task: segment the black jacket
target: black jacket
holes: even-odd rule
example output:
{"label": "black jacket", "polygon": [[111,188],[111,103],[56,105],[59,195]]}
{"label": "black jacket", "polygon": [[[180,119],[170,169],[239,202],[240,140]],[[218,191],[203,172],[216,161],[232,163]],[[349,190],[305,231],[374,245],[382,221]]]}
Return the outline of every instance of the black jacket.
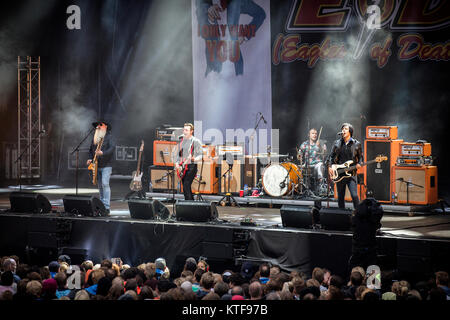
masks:
{"label": "black jacket", "polygon": [[[103,155],[98,157],[98,167],[111,167],[114,159],[115,146],[116,146],[115,140],[110,131],[107,131],[101,150],[103,153]],[[89,159],[93,159],[94,157],[97,146],[92,143],[91,144],[89,151]]]}
{"label": "black jacket", "polygon": [[[346,147],[343,138],[339,139],[335,141],[332,147],[331,152],[327,159],[327,165],[338,164],[342,164],[349,160],[353,160],[353,164],[363,164],[363,156],[361,143],[357,140],[351,137],[348,145],[351,151],[351,153],[349,157],[346,155],[345,148]],[[355,169],[353,174],[357,173]]]}

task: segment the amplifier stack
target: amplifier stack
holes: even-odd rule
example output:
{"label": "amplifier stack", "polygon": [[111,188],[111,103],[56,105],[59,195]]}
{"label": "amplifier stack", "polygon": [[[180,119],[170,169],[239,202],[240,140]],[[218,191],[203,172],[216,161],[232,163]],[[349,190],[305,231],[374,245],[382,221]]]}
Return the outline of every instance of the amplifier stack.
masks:
{"label": "amplifier stack", "polygon": [[423,141],[418,141],[413,143],[409,142],[400,143],[399,155],[394,168],[394,180],[395,186],[394,201],[398,203],[407,204],[416,204],[425,205],[437,203],[438,199],[437,174],[437,167],[433,166],[433,162],[431,154],[431,144]]}

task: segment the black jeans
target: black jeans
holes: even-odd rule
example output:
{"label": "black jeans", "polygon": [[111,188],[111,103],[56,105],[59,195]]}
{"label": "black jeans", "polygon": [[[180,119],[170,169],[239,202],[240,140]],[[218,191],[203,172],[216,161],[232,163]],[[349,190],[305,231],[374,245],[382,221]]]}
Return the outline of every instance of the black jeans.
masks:
{"label": "black jeans", "polygon": [[185,200],[194,200],[191,188],[192,183],[197,173],[197,164],[190,164],[187,166],[187,170],[185,175],[182,180],[183,189],[183,193],[185,198]]}
{"label": "black jeans", "polygon": [[355,210],[359,204],[359,200],[357,192],[357,186],[356,177],[352,176],[354,177],[349,178],[345,178],[336,184],[336,186],[338,194],[338,204],[339,208],[344,209],[345,207],[345,187],[348,186],[349,191],[351,195],[354,207]]}

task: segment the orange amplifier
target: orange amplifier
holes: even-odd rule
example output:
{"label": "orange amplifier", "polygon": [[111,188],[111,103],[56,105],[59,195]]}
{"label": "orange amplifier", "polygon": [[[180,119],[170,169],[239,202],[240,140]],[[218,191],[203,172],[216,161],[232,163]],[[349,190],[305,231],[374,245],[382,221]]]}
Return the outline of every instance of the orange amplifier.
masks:
{"label": "orange amplifier", "polygon": [[438,171],[436,166],[424,166],[420,167],[394,167],[394,175],[396,198],[398,203],[421,204],[421,205],[434,204],[438,202],[438,184],[437,175]]}
{"label": "orange amplifier", "polygon": [[431,156],[431,144],[429,143],[416,143],[404,142],[400,144],[399,156],[404,156],[427,156],[425,157]]}
{"label": "orange amplifier", "polygon": [[174,148],[176,148],[178,142],[174,141],[166,141],[154,140],[153,147],[153,165],[162,166],[174,166],[174,165],[172,161],[172,156]]}
{"label": "orange amplifier", "polygon": [[366,129],[366,139],[387,140],[394,140],[398,138],[398,127],[396,126],[367,126]]}

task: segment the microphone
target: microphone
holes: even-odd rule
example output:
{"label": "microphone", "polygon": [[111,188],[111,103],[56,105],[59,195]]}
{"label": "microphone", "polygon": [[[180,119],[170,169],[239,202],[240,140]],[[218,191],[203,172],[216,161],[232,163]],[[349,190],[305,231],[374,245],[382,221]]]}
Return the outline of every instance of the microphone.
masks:
{"label": "microphone", "polygon": [[403,178],[399,178],[397,179],[396,180],[396,181],[400,181],[403,182],[405,180]]}
{"label": "microphone", "polygon": [[183,134],[179,136],[178,135],[178,140],[182,139],[184,135]]}
{"label": "microphone", "polygon": [[43,128],[40,132],[39,130],[39,136],[41,134],[45,134],[46,132],[45,128],[44,130]]}
{"label": "microphone", "polygon": [[261,114],[261,119],[265,122],[263,123],[267,124],[267,122],[264,117],[262,113]]}
{"label": "microphone", "polygon": [[164,158],[164,154],[162,150],[160,152],[161,158]]}
{"label": "microphone", "polygon": [[280,183],[280,188],[282,188],[283,189],[286,185],[284,181]]}
{"label": "microphone", "polygon": [[342,132],[338,132],[337,135],[342,135]]}

